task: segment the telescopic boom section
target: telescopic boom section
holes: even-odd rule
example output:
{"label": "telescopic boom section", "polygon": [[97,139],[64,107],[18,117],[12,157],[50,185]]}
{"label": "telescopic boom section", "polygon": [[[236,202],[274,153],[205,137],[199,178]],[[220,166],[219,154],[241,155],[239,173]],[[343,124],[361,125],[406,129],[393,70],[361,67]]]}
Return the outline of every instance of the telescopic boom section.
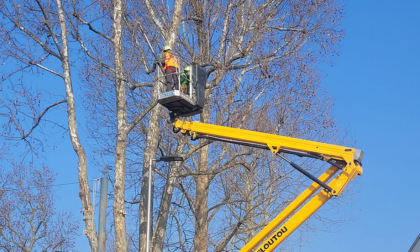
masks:
{"label": "telescopic boom section", "polygon": [[[288,153],[321,159],[333,165],[318,178],[311,178],[314,182],[291,203],[272,221],[239,251],[246,252],[252,251],[261,252],[268,252],[273,250],[306,220],[331,198],[334,196],[339,196],[348,183],[363,172],[361,165],[364,151],[352,148],[306,140],[265,133],[208,124],[197,122],[184,122],[180,120],[176,120],[174,124],[174,131],[188,134],[194,139],[199,137],[228,142],[249,146],[270,149],[273,154]],[[294,163],[290,162],[293,167],[301,171],[303,169]],[[335,174],[339,171],[341,171],[336,177]],[[320,190],[321,186],[327,189]]]}
{"label": "telescopic boom section", "polygon": [[240,144],[259,145],[265,145],[275,154],[282,151],[290,151],[303,152],[309,154],[321,155],[325,161],[331,159],[338,160],[342,160],[348,163],[361,162],[363,155],[363,151],[352,148],[329,144],[312,141],[277,135],[234,128],[222,126],[218,126],[199,122],[184,122],[178,119],[174,124],[174,130],[181,130],[182,133],[189,133],[192,138],[203,137],[218,139],[222,141],[236,141]]}

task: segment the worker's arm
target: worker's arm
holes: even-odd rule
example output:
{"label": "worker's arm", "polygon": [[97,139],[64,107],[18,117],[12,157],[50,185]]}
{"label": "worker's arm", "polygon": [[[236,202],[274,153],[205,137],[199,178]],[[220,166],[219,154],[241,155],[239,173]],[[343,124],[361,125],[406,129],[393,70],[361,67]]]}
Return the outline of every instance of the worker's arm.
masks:
{"label": "worker's arm", "polygon": [[148,75],[155,71],[157,63],[158,62],[154,61],[153,64],[152,68],[148,71],[146,71],[147,76]]}
{"label": "worker's arm", "polygon": [[162,68],[165,64],[166,58],[166,52],[162,52],[161,55],[160,60],[160,64],[161,62]]}
{"label": "worker's arm", "polygon": [[147,71],[146,72],[147,76],[148,75],[152,73],[156,70],[156,66],[159,65],[163,71],[163,68],[165,64],[165,55],[163,52],[160,59],[156,59],[153,63],[153,65],[151,69]]}

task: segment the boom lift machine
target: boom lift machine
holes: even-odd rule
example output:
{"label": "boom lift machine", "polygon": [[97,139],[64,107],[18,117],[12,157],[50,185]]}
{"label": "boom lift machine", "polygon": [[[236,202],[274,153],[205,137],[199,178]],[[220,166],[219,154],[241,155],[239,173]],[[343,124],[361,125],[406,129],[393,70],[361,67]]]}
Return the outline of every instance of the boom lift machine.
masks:
{"label": "boom lift machine", "polygon": [[[191,139],[205,138],[210,140],[226,142],[270,150],[272,154],[279,156],[297,170],[314,182],[305,190],[239,251],[242,252],[269,252],[273,250],[304,222],[332,197],[339,196],[351,180],[363,173],[362,165],[363,151],[358,149],[318,142],[271,134],[197,122],[182,121],[176,118],[183,116],[188,116],[201,113],[204,103],[204,90],[206,79],[205,70],[197,65],[192,65],[194,70],[190,77],[192,88],[187,96],[176,90],[160,94],[158,102],[170,110],[171,121],[174,121],[173,128],[174,132],[179,132],[190,135]],[[288,154],[321,160],[331,165],[321,176],[316,177],[297,164],[288,160],[284,154]]]}

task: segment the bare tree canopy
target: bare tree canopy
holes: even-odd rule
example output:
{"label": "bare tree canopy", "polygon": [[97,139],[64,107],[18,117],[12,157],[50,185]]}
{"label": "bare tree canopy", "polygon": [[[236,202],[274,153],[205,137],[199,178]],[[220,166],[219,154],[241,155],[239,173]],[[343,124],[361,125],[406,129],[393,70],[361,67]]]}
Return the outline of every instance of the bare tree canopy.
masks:
{"label": "bare tree canopy", "polygon": [[[216,1],[195,0],[155,1],[143,0],[87,1],[69,1],[65,0],[20,2],[1,0],[0,5],[0,34],[3,39],[0,43],[0,66],[3,86],[8,88],[7,95],[0,96],[2,125],[17,142],[25,140],[28,149],[35,153],[50,135],[47,129],[54,125],[68,135],[77,156],[80,191],[86,234],[92,248],[96,248],[97,241],[87,175],[108,166],[113,187],[112,225],[113,237],[109,237],[108,247],[120,251],[145,250],[147,217],[146,213],[149,161],[163,155],[183,156],[185,162],[153,164],[154,209],[152,251],[236,251],[242,246],[292,199],[307,182],[283,163],[263,151],[204,139],[194,143],[187,138],[173,134],[166,109],[157,104],[157,71],[150,74],[153,63],[165,45],[170,45],[179,59],[181,68],[195,62],[206,69],[207,81],[203,114],[192,118],[204,122],[319,141],[337,142],[334,121],[330,115],[332,103],[320,85],[321,75],[318,65],[336,54],[335,46],[343,35],[340,26],[342,7],[340,1],[327,0],[321,1],[236,0]],[[29,81],[31,76],[56,76],[59,88],[35,85]],[[303,166],[315,173],[322,167],[317,163],[302,159]],[[67,127],[62,120],[46,119],[52,112],[63,115],[67,120]]]}
{"label": "bare tree canopy", "polygon": [[47,167],[37,170],[25,167],[22,165],[16,165],[7,172],[5,168],[0,175],[0,250],[5,251],[45,251],[54,250],[62,248],[71,249],[74,247],[74,241],[78,227],[73,221],[69,213],[61,213],[56,211],[54,199],[54,194],[51,189],[55,176]]}

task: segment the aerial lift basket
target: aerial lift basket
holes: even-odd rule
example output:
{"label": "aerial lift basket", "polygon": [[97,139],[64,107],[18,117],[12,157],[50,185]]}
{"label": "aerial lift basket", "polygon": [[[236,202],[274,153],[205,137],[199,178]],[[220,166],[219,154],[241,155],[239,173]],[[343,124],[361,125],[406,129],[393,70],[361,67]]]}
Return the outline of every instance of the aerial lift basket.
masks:
{"label": "aerial lift basket", "polygon": [[182,117],[190,116],[201,113],[204,106],[204,90],[206,82],[206,73],[205,69],[194,63],[195,64],[190,65],[190,72],[189,76],[190,82],[189,89],[185,93],[180,90],[180,80],[179,71],[171,74],[178,74],[178,89],[175,89],[168,92],[161,92],[166,88],[161,84],[165,82],[165,75],[161,76],[158,70],[158,81],[159,85],[158,92],[158,103],[164,106],[170,111],[170,115],[171,119]]}

